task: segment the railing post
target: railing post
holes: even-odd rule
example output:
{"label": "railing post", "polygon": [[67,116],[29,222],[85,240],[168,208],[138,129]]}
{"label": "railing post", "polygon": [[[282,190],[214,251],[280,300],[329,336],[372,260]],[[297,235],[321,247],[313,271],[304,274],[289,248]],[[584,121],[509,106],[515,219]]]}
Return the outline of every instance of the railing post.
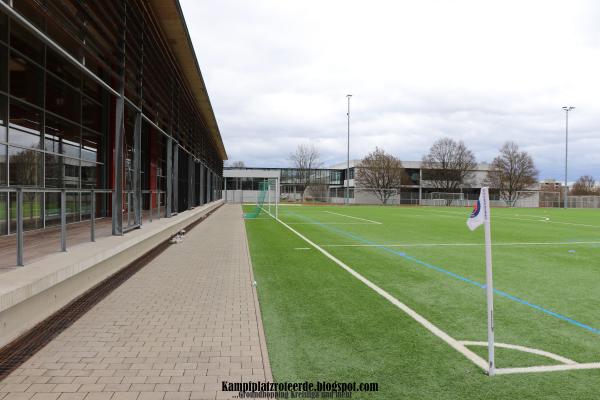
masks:
{"label": "railing post", "polygon": [[149,221],[152,222],[152,216],[153,212],[152,211],[153,209],[152,204],[153,196],[153,192],[152,189],[149,193]]}
{"label": "railing post", "polygon": [[131,191],[128,191],[127,194],[127,227],[130,227],[131,223]]}
{"label": "railing post", "polygon": [[92,188],[91,193],[91,241],[95,243],[95,192]]}
{"label": "railing post", "polygon": [[157,219],[160,219],[160,205],[161,205],[160,201],[161,197],[160,195],[160,191],[158,191],[157,194]]}
{"label": "railing post", "polygon": [[23,193],[22,188],[16,188],[16,200],[17,204],[16,217],[17,248],[17,266],[24,266],[23,255],[24,242],[23,227]]}
{"label": "railing post", "polygon": [[60,239],[61,245],[61,251],[66,252],[66,192],[63,188],[63,190],[61,190],[61,206],[60,210],[61,226],[61,235]]}

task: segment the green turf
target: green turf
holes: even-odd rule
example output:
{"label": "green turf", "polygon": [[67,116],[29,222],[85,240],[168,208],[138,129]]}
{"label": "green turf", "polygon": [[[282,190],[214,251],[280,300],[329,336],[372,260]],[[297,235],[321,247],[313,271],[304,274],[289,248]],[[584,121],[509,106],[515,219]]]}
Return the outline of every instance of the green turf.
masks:
{"label": "green turf", "polygon": [[[600,370],[559,372],[488,377],[476,366],[394,306],[314,249],[296,250],[310,246],[272,218],[247,220],[246,224],[273,373],[277,380],[325,380],[379,382],[381,391],[376,395],[355,394],[354,398],[474,398],[553,398],[576,399],[596,398],[600,387]],[[281,206],[281,219],[458,340],[486,341],[485,291],[460,279],[455,275],[480,283],[485,281],[483,229],[470,233],[465,223],[469,210],[461,208],[434,208]],[[600,212],[593,210],[530,209],[492,209],[492,228],[495,288],[596,329],[600,329],[600,306],[597,294],[600,287]],[[580,362],[600,362],[600,335],[508,298],[495,295],[496,341],[546,350]],[[512,350],[498,350],[497,363],[499,368],[557,364],[554,360]],[[485,357],[485,348],[471,347],[477,353]],[[369,223],[349,216],[368,219],[382,224]],[[551,245],[538,243],[569,243]]]}

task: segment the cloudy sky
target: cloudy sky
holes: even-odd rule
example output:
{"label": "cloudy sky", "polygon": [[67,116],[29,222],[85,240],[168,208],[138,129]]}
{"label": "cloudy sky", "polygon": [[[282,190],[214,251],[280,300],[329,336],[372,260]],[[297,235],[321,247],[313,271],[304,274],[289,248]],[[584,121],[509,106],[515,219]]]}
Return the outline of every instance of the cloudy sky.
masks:
{"label": "cloudy sky", "polygon": [[389,0],[180,0],[230,160],[245,162],[247,166],[288,166],[288,157],[298,144],[312,142],[320,149],[322,161],[328,166],[346,159],[346,93],[352,93],[351,158],[360,158],[378,145],[403,160],[419,160],[435,139],[446,136],[467,142],[479,161],[491,161],[504,141],[513,140],[533,155],[542,177],[564,178],[565,115],[560,107],[571,104],[577,107],[570,115],[570,181],[585,173],[600,179],[600,7],[599,1],[501,0]]}

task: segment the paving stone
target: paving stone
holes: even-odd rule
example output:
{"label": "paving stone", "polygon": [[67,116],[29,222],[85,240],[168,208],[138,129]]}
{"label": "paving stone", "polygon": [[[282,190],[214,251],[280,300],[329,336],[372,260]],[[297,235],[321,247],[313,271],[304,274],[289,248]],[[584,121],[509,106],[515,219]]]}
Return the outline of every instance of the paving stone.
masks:
{"label": "paving stone", "polygon": [[168,248],[79,319],[0,383],[0,400],[191,400],[231,398],[232,393],[220,392],[220,381],[223,377],[272,379],[254,292],[242,212],[240,205],[225,205],[187,234],[182,242]]}

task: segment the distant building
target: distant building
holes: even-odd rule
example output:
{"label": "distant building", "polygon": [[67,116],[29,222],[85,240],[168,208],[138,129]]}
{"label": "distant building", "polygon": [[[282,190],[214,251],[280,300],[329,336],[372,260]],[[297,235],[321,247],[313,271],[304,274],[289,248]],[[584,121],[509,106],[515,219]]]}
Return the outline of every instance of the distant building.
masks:
{"label": "distant building", "polygon": [[[242,191],[246,197],[243,201],[256,201],[256,194],[252,195],[249,191],[258,191],[260,182],[267,178],[279,177],[281,194],[282,199],[298,201],[302,199],[303,187],[300,170],[293,168],[241,168],[225,167],[223,188],[227,192],[222,196],[230,201],[241,201]],[[359,164],[361,160],[351,160],[348,172],[346,163],[335,164],[329,167],[314,170],[313,185],[305,194],[305,199],[309,200],[332,203],[344,203],[347,181],[349,184],[349,194],[350,202],[365,203],[377,203],[372,194],[357,186],[354,177]],[[430,182],[422,179],[423,169],[421,161],[402,161],[403,165],[410,181],[398,188],[391,200],[396,204],[422,204],[422,199],[431,199],[437,191]],[[480,163],[472,172],[472,176],[456,191],[463,194],[465,198],[477,195],[490,168],[488,163]]]}

